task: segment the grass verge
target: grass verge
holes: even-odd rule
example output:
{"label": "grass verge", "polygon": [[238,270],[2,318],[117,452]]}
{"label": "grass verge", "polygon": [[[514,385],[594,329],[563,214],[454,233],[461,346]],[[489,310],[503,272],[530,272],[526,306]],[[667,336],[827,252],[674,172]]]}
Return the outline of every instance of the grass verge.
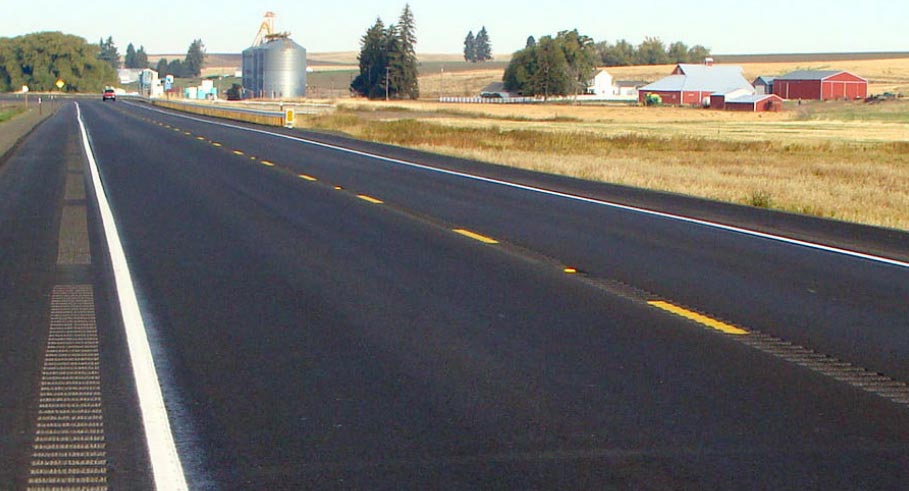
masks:
{"label": "grass verge", "polygon": [[578,124],[567,122],[555,130],[502,128],[496,119],[483,126],[453,126],[446,121],[407,119],[410,114],[404,111],[392,119],[377,119],[368,111],[347,110],[298,121],[314,129],[345,133],[358,138],[498,164],[587,179],[679,193],[730,202],[899,229],[909,229],[909,145],[906,141],[873,142],[743,140],[689,136],[658,136],[634,133],[597,135],[573,130]]}

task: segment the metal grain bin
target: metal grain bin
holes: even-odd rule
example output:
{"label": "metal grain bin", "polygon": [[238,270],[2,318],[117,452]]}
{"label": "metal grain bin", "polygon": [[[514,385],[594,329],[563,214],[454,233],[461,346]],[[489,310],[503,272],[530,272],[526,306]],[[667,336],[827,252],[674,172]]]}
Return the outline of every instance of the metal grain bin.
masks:
{"label": "metal grain bin", "polygon": [[243,84],[245,88],[253,92],[256,97],[275,99],[285,99],[306,96],[306,49],[284,36],[271,38],[265,44],[249,48],[243,52]]}

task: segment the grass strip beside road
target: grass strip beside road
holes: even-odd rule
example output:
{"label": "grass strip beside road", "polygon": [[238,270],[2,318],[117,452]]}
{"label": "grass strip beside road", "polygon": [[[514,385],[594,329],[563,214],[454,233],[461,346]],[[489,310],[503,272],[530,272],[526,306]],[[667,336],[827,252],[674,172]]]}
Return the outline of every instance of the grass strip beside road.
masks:
{"label": "grass strip beside road", "polygon": [[[840,132],[858,132],[863,128],[839,128],[842,122],[833,123],[835,131],[829,137],[819,133],[831,123],[824,121],[806,123],[773,119],[765,123],[793,133],[785,138],[761,137],[761,122],[752,116],[742,123],[749,133],[748,138],[738,138],[736,121],[684,121],[659,125],[660,134],[630,131],[618,132],[589,126],[571,118],[508,122],[479,115],[428,114],[421,108],[418,112],[345,109],[333,114],[298,119],[298,125],[323,130],[341,132],[357,138],[536,171],[677,193],[722,201],[905,230],[909,225],[909,142],[897,138],[890,141],[844,141],[836,135]],[[718,134],[709,138],[696,130],[707,125],[716,125]],[[690,113],[699,118],[707,111],[678,110],[682,118]]]}
{"label": "grass strip beside road", "polygon": [[0,123],[5,122],[18,115],[24,112],[26,110],[21,107],[0,107]]}

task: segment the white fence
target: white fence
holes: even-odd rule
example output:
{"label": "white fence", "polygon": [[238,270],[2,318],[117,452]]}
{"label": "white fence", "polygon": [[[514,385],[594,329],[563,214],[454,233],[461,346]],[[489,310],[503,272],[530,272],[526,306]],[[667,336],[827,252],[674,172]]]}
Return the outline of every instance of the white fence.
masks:
{"label": "white fence", "polygon": [[507,98],[489,97],[441,97],[438,102],[447,103],[478,104],[521,104],[543,102],[543,100],[541,99],[530,97],[511,97]]}

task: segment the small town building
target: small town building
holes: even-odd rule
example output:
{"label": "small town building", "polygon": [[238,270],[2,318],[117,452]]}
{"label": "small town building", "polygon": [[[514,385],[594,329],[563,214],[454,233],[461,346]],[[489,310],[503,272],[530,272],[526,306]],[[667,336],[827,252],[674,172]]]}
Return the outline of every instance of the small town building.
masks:
{"label": "small town building", "polygon": [[733,98],[729,98],[724,101],[724,109],[728,111],[757,112],[780,112],[783,108],[783,99],[777,95],[771,94],[755,94],[753,95],[743,95]]}
{"label": "small town building", "polygon": [[753,86],[742,76],[743,70],[740,66],[730,65],[715,65],[710,58],[706,63],[701,65],[691,64],[678,64],[671,75],[651,84],[639,88],[639,100],[642,104],[649,95],[657,95],[662,99],[662,103],[670,105],[701,105],[706,106],[710,104],[710,96],[715,93],[727,93],[739,89],[746,90],[750,95],[754,90]]}
{"label": "small town building", "polygon": [[845,71],[798,70],[774,79],[773,93],[785,99],[823,100],[844,99],[863,99],[867,97],[868,91],[868,80]]}
{"label": "small town building", "polygon": [[752,82],[752,84],[755,90],[755,94],[763,95],[766,94],[773,94],[773,85],[775,77],[759,76]]}

